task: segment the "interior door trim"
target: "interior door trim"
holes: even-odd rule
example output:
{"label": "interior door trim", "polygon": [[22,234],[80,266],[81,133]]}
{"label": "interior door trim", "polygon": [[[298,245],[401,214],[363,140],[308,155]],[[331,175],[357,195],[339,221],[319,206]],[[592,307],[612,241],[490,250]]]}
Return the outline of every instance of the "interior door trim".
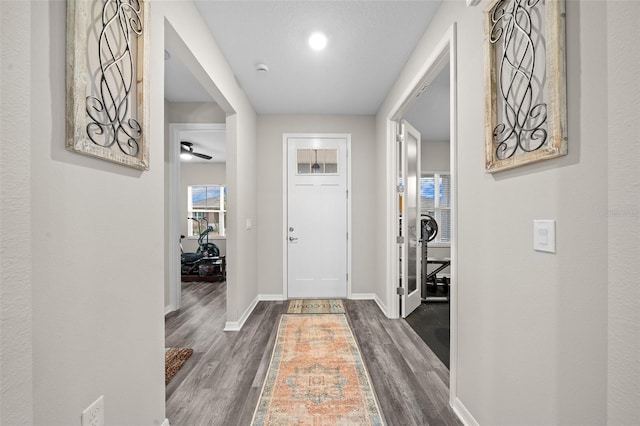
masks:
{"label": "interior door trim", "polygon": [[288,222],[288,138],[307,138],[312,139],[316,138],[329,139],[346,139],[347,190],[349,194],[347,198],[347,231],[348,235],[347,244],[347,298],[350,299],[352,294],[352,209],[351,201],[352,199],[351,156],[351,134],[319,133],[283,133],[282,154],[282,169],[283,173],[282,186],[283,195],[282,216],[282,259],[283,275],[282,292],[283,300],[288,300],[288,229],[287,231]]}

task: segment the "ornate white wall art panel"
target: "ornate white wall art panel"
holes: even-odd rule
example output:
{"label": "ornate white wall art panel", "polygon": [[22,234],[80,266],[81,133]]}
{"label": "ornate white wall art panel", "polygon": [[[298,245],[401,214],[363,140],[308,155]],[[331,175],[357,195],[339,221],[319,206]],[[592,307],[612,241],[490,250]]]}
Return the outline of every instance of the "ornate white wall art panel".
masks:
{"label": "ornate white wall art panel", "polygon": [[148,170],[148,146],[146,142],[147,126],[144,98],[144,9],[142,0],[67,0],[67,100],[66,147],[70,150],[143,170]]}
{"label": "ornate white wall art panel", "polygon": [[487,92],[486,97],[486,155],[485,164],[487,172],[495,172],[546,159],[567,155],[566,110],[565,32],[565,0],[494,0],[485,12],[485,37]]}

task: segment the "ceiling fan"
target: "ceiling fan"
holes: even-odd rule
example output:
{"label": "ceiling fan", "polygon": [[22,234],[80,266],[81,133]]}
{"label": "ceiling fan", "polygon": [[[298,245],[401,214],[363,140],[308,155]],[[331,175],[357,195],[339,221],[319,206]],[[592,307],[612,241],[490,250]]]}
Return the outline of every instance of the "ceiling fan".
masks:
{"label": "ceiling fan", "polygon": [[180,141],[181,157],[187,159],[192,157],[189,156],[194,156],[208,160],[212,160],[212,156],[200,153],[194,151],[192,142]]}

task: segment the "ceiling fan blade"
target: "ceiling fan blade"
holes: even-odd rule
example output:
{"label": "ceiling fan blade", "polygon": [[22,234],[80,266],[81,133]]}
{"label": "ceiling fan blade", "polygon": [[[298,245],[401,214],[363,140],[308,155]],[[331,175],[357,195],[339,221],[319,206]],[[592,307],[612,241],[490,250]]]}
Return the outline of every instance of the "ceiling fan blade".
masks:
{"label": "ceiling fan blade", "polygon": [[212,156],[211,156],[204,154],[192,152],[192,155],[208,160],[212,159]]}

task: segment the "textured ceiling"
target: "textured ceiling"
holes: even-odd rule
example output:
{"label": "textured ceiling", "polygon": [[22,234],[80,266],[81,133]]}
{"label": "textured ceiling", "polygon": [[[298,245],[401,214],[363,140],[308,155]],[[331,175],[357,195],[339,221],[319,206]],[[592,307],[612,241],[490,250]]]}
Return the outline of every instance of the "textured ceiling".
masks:
{"label": "textured ceiling", "polygon": [[[375,114],[440,5],[440,0],[384,1],[369,0],[347,1],[317,1],[313,0],[277,1],[236,1],[196,0],[195,4],[206,22],[240,84],[259,114],[340,114],[371,115]],[[166,99],[175,102],[211,102],[210,98],[176,57],[172,56],[166,63],[165,73]],[[327,49],[319,52],[311,50],[306,41],[313,31],[323,31],[328,37]],[[267,64],[269,73],[255,71],[258,63]],[[432,108],[431,116],[444,108]],[[433,123],[443,122],[434,118]],[[415,126],[422,127],[418,121]]]}
{"label": "textured ceiling", "polygon": [[[195,2],[236,76],[258,113],[267,114],[375,114],[382,101],[426,28],[439,5],[439,1],[207,1]],[[328,47],[322,52],[313,51],[306,43],[312,31],[323,31],[328,37]],[[177,90],[167,96],[169,100],[184,101],[188,93],[201,100],[203,90]],[[270,68],[268,73],[256,72],[257,63],[264,63]],[[171,84],[178,87],[184,79],[172,79]]]}
{"label": "textured ceiling", "polygon": [[419,96],[404,114],[404,118],[416,128],[421,134],[423,140],[432,141],[446,141],[450,139],[450,69],[448,64],[427,87],[425,91]]}

